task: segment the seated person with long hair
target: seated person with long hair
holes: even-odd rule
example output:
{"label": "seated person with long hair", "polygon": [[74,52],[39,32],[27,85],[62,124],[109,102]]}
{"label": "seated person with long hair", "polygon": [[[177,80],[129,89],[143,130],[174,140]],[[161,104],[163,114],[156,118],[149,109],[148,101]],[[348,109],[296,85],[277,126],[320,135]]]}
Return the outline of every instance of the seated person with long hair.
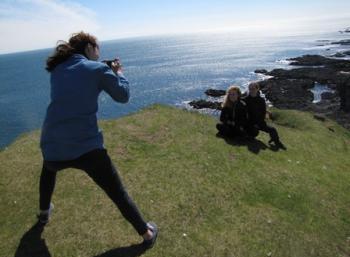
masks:
{"label": "seated person with long hair", "polygon": [[220,118],[221,123],[217,123],[216,127],[219,131],[219,135],[226,137],[230,137],[235,138],[240,137],[244,137],[246,136],[247,114],[245,103],[241,101],[241,92],[239,87],[233,85],[228,88],[226,93],[222,107]]}

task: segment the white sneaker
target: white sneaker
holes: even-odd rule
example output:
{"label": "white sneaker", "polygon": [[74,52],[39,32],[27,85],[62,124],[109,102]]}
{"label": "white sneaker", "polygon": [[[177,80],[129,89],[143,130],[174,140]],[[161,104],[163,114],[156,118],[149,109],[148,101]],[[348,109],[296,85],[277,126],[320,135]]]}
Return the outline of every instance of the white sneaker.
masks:
{"label": "white sneaker", "polygon": [[38,220],[41,224],[45,225],[49,222],[50,216],[54,208],[54,206],[51,202],[50,205],[50,206],[48,210],[40,210],[40,212],[37,216]]}

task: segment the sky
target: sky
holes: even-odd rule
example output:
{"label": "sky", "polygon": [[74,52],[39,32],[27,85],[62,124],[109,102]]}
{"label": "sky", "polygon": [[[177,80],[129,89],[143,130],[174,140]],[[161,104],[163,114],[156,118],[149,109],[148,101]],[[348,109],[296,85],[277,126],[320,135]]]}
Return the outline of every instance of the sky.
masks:
{"label": "sky", "polygon": [[60,0],[0,0],[0,54],[37,49],[54,47],[58,40],[67,40],[72,33],[80,31],[88,32],[96,36],[100,41],[123,38],[153,35],[216,32],[235,32],[268,33],[277,35],[305,31],[319,32],[326,31],[337,31],[350,26],[350,0],[242,0],[161,0]]}

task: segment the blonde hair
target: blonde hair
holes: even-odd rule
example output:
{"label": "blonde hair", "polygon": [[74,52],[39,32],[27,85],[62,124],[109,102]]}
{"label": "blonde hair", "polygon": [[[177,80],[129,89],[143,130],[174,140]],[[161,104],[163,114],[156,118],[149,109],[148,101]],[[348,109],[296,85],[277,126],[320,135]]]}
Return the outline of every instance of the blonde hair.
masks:
{"label": "blonde hair", "polygon": [[233,103],[230,99],[229,96],[230,93],[232,92],[236,92],[238,95],[238,100],[240,100],[241,95],[241,91],[239,87],[235,85],[231,85],[227,90],[222,105],[223,109],[225,107],[232,107]]}

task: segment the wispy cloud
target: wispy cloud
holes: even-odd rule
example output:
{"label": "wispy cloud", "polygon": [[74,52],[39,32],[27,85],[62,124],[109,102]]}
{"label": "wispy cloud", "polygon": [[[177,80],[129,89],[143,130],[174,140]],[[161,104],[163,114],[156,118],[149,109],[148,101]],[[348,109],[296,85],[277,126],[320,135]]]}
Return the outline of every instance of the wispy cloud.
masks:
{"label": "wispy cloud", "polygon": [[[348,12],[350,5],[348,0],[320,1],[315,0],[305,1],[295,1],[283,4],[276,4],[276,1],[244,1],[240,3],[236,1],[219,1],[215,2],[211,0],[153,1],[136,0],[130,1],[95,1],[73,0],[0,0],[0,53],[4,53],[50,47],[54,47],[57,41],[67,39],[71,33],[83,30],[93,34],[102,40],[133,36],[216,31],[237,31],[278,35],[305,32],[335,31],[348,26],[350,16]],[[90,8],[86,6],[95,6]]]}
{"label": "wispy cloud", "polygon": [[97,21],[95,12],[81,5],[71,1],[39,0],[13,0],[9,1],[2,1],[0,4],[0,34],[2,39],[0,42],[0,53],[28,50],[54,46],[59,39],[67,39],[71,33],[82,30],[88,31],[92,33],[98,31],[100,27]]}

